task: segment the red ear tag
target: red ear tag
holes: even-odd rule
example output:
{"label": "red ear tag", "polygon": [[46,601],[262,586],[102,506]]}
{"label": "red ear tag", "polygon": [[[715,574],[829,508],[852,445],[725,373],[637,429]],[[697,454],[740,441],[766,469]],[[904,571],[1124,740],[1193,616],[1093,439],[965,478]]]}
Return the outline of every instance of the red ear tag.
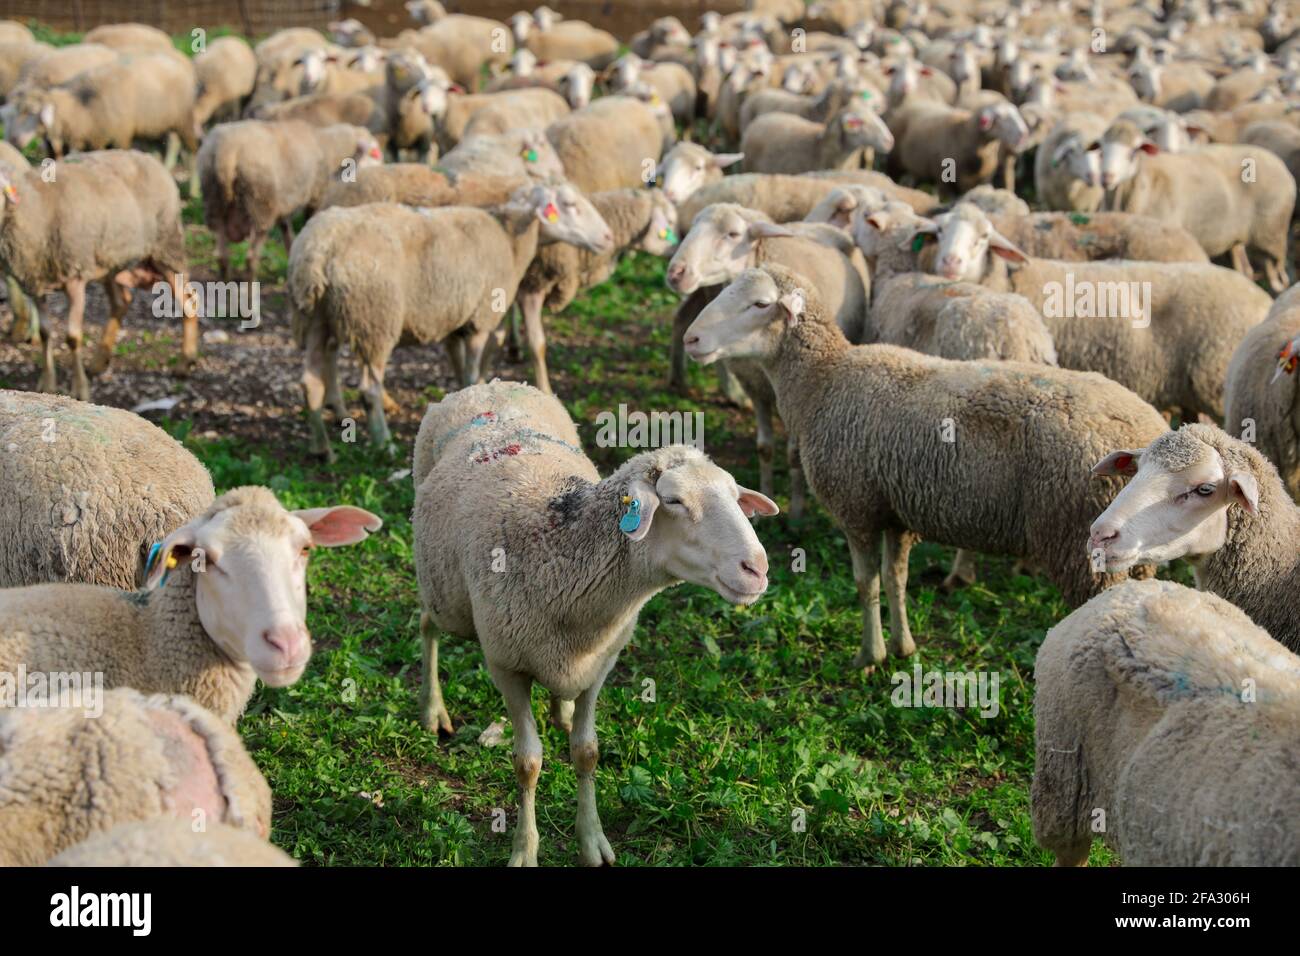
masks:
{"label": "red ear tag", "polygon": [[558,209],[554,203],[548,203],[543,210],[543,215],[546,221],[553,223],[558,221],[560,217]]}

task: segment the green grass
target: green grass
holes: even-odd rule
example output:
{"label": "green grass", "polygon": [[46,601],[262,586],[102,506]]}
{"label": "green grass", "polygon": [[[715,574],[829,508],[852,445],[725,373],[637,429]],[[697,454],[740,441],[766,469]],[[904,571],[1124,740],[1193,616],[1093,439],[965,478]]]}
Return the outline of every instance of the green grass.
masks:
{"label": "green grass", "polygon": [[[925,543],[913,551],[909,615],[923,669],[997,671],[1001,680],[1000,713],[988,720],[971,711],[893,707],[890,674],[914,663],[893,661],[869,677],[849,666],[862,628],[846,544],[816,505],[799,528],[780,516],[757,525],[772,562],[771,587],[760,603],[742,610],[695,586],[681,585],[651,600],[600,699],[598,806],[621,865],[1039,865],[1050,861],[1033,843],[1027,796],[1033,765],[1032,672],[1035,653],[1047,629],[1069,612],[1055,590],[1039,579],[1014,574],[1009,561],[985,559],[978,585],[950,597],[936,587],[951,552]],[[481,747],[477,735],[505,713],[476,643],[452,638],[442,642],[441,675],[457,735],[441,743],[416,723],[420,652],[412,551],[411,480],[387,481],[397,464],[372,455],[364,440],[342,448],[338,462],[327,468],[304,463],[297,450],[195,440],[181,422],[170,426],[207,464],[219,489],[252,482],[269,485],[290,508],[349,502],[381,514],[385,529],[359,547],[315,552],[309,578],[309,620],[317,652],[303,680],[289,689],[259,688],[239,727],[275,793],[274,841],[305,863],[353,865],[503,864],[509,856],[515,797],[509,746]],[[747,418],[663,393],[671,300],[662,285],[662,263],[639,256],[551,324],[555,367],[581,368],[586,382],[564,397],[602,471],[632,452],[593,447],[595,414],[627,400],[639,408],[707,407],[706,447],[744,483],[756,484]],[[537,801],[543,864],[574,863],[575,782],[563,735],[545,724],[546,694],[533,698],[547,751]],[[708,370],[691,368],[697,398],[717,390]],[[806,552],[806,570],[793,571],[793,548]],[[507,814],[507,833],[492,829],[497,811]],[[1098,842],[1092,863],[1114,862]]]}

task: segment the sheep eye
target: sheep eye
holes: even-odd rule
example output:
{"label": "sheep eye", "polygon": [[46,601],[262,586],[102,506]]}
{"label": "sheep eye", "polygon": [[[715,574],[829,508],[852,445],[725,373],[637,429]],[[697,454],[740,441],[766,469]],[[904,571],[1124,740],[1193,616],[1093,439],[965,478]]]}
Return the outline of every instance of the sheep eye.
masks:
{"label": "sheep eye", "polygon": [[668,505],[682,505],[682,501],[677,498],[663,498],[663,504]]}
{"label": "sheep eye", "polygon": [[764,300],[761,300],[754,303],[756,308],[764,309],[771,308],[772,302]]}
{"label": "sheep eye", "polygon": [[1198,495],[1202,497],[1208,497],[1213,495],[1216,489],[1214,484],[1205,483],[1196,487],[1195,492]]}

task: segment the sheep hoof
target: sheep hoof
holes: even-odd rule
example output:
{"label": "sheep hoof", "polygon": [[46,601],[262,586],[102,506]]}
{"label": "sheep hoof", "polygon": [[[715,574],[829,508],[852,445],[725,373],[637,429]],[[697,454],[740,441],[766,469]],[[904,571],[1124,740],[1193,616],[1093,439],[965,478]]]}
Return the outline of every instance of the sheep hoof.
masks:
{"label": "sheep hoof", "polygon": [[517,849],[513,851],[508,866],[511,867],[538,867],[537,852],[535,847],[529,849]]}
{"label": "sheep hoof", "polygon": [[453,725],[445,706],[440,705],[422,712],[420,716],[420,724],[426,731],[443,736],[450,737],[454,735]]}
{"label": "sheep hoof", "polygon": [[582,865],[594,867],[615,865],[616,857],[608,841],[602,832],[597,831],[594,835],[580,837],[579,857]]}
{"label": "sheep hoof", "polygon": [[855,655],[851,666],[855,669],[861,669],[864,676],[867,676],[874,672],[876,665],[883,663],[885,658],[883,652],[878,656],[870,655],[862,649]]}
{"label": "sheep hoof", "polygon": [[107,353],[100,351],[95,354],[87,368],[87,373],[92,377],[96,377],[103,374],[108,368],[112,357],[111,353]]}

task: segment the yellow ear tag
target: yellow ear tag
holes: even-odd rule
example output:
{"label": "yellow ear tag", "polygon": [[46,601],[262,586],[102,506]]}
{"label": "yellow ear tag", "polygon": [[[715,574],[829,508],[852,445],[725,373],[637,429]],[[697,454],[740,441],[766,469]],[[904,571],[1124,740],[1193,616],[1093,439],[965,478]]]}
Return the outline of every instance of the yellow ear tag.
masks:
{"label": "yellow ear tag", "polygon": [[169,552],[166,562],[166,567],[169,569],[175,569],[178,565],[178,561],[175,555]]}
{"label": "yellow ear tag", "polygon": [[544,218],[549,222],[553,223],[558,221],[560,217],[557,207],[552,203],[548,203],[543,212]]}

